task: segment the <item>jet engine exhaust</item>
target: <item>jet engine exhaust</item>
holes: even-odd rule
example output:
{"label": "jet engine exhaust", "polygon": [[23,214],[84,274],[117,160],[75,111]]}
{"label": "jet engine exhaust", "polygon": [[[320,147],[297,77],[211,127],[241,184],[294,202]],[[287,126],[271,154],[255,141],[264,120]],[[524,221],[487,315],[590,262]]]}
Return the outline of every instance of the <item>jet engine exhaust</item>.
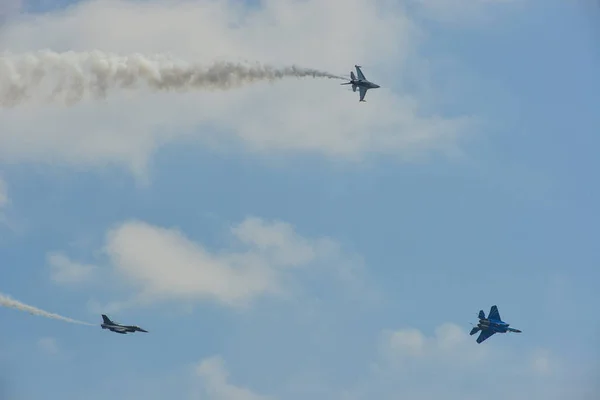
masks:
{"label": "jet engine exhaust", "polygon": [[290,77],[304,77],[338,79],[345,78],[319,70],[292,66],[278,68],[259,64],[247,65],[229,62],[216,62],[207,67],[164,56],[146,56],[139,54],[124,56],[99,51],[79,52],[72,51],[61,53],[50,51],[40,51],[31,53],[17,54],[5,53],[0,56],[0,107],[14,107],[26,101],[39,100],[53,103],[59,101],[69,106],[82,101],[87,94],[99,98],[104,98],[110,89],[135,89],[143,84],[155,91],[229,90],[260,81],[272,81]]}
{"label": "jet engine exhaust", "polygon": [[31,314],[53,319],[60,320],[71,323],[90,326],[95,326],[92,324],[76,320],[56,314],[48,312],[32,306],[25,304],[13,299],[5,294],[0,294],[0,305],[6,307],[11,308],[30,313]]}

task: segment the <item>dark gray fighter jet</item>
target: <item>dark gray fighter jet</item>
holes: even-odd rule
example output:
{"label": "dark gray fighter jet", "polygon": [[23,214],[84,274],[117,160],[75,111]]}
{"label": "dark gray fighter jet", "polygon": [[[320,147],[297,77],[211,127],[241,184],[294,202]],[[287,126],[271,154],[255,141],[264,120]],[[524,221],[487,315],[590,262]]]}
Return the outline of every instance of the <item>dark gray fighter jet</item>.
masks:
{"label": "dark gray fighter jet", "polygon": [[107,329],[113,332],[122,334],[126,334],[130,332],[132,333],[137,331],[142,332],[149,332],[137,326],[132,326],[122,325],[118,323],[111,321],[106,315],[102,314],[103,322],[101,325],[102,329]]}
{"label": "dark gray fighter jet", "polygon": [[355,64],[356,71],[358,78],[358,80],[353,71],[350,74],[351,78],[350,82],[340,84],[343,85],[347,85],[352,84],[352,89],[355,93],[357,88],[359,88],[359,93],[360,95],[359,102],[365,102],[364,98],[366,94],[366,92],[370,89],[380,88],[380,86],[372,82],[368,81],[360,69],[361,67]]}

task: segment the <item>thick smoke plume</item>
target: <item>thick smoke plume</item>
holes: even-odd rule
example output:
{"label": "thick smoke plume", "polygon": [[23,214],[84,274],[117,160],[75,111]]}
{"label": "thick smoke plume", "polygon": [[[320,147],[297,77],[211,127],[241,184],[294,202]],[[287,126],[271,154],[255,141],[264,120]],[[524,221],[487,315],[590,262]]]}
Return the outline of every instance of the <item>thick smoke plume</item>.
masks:
{"label": "thick smoke plume", "polygon": [[321,71],[293,66],[280,68],[261,65],[246,65],[238,63],[218,62],[206,67],[163,56],[150,57],[138,54],[123,56],[97,51],[60,53],[49,51],[41,51],[17,55],[8,53],[0,54],[0,107],[13,107],[27,100],[44,100],[52,102],[61,101],[69,105],[80,102],[88,93],[97,98],[104,98],[110,88],[137,89],[142,84],[157,91],[228,90],[259,81],[271,81],[291,77],[305,77],[339,79],[345,78]]}
{"label": "thick smoke plume", "polygon": [[13,308],[22,311],[28,312],[32,314],[49,318],[82,325],[95,326],[92,324],[76,320],[42,310],[32,306],[24,304],[18,301],[13,299],[6,295],[0,293],[0,305],[6,307]]}

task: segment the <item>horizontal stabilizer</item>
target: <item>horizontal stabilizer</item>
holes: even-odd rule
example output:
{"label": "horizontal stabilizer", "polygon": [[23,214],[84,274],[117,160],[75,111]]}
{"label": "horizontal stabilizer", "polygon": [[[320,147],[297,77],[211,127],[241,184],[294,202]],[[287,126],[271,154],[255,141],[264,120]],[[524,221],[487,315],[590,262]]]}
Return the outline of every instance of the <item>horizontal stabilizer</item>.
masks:
{"label": "horizontal stabilizer", "polygon": [[477,333],[480,329],[481,328],[475,327],[474,326],[470,332],[470,334],[471,336]]}

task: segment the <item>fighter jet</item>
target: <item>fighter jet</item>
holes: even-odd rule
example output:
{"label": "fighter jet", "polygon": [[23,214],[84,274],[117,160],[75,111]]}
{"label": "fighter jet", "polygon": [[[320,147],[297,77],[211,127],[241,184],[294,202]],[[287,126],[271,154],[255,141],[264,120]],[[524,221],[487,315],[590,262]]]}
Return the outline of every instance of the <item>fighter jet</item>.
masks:
{"label": "fighter jet", "polygon": [[513,328],[509,328],[509,324],[501,320],[497,305],[493,305],[490,310],[488,317],[486,318],[483,310],[480,310],[478,315],[479,321],[478,325],[472,328],[470,335],[473,335],[479,331],[482,331],[476,340],[479,344],[481,343],[496,333],[505,333],[510,332],[521,333],[522,331]]}
{"label": "fighter jet", "polygon": [[137,326],[132,326],[122,325],[118,323],[111,321],[106,315],[102,314],[103,323],[101,325],[102,329],[108,329],[113,332],[121,334],[126,334],[129,332],[133,333],[137,331],[142,332],[149,332]]}
{"label": "fighter jet", "polygon": [[340,85],[345,85],[352,84],[352,89],[355,93],[358,86],[359,91],[360,97],[359,102],[365,102],[364,98],[366,94],[366,92],[370,89],[380,88],[380,86],[367,80],[363,73],[358,65],[355,65],[357,77],[359,78],[357,79],[353,71],[350,72],[351,79],[348,83],[343,83]]}

